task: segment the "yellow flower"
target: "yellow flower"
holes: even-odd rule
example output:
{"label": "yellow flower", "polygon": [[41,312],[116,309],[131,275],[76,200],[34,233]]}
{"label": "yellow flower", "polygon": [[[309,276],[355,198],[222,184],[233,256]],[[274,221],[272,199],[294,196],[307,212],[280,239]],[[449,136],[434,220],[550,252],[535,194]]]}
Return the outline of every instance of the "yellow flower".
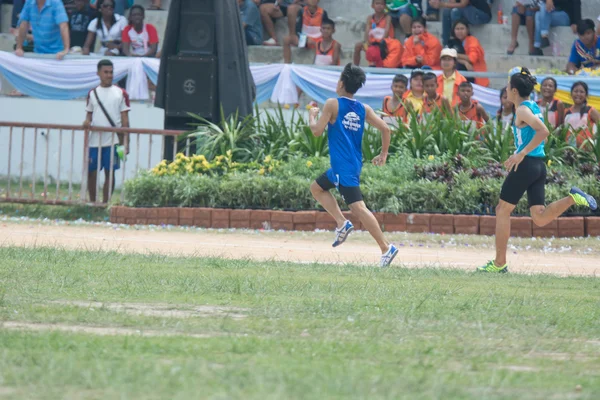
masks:
{"label": "yellow flower", "polygon": [[428,158],[429,161],[432,161],[436,158],[432,155],[430,155]]}
{"label": "yellow flower", "polygon": [[226,154],[228,157],[232,157],[232,150],[228,150],[226,153]]}
{"label": "yellow flower", "polygon": [[159,164],[159,166],[165,166],[167,165],[167,161],[163,159]]}
{"label": "yellow flower", "polygon": [[313,164],[310,160],[306,162],[306,166],[309,168],[311,168]]}
{"label": "yellow flower", "polygon": [[259,175],[264,175],[265,173],[265,169],[263,168],[261,168],[258,172]]}
{"label": "yellow flower", "polygon": [[273,170],[273,166],[269,166],[268,168],[268,172],[272,172]]}
{"label": "yellow flower", "polygon": [[188,164],[185,168],[189,173],[193,173],[194,171],[193,167],[192,166]]}
{"label": "yellow flower", "polygon": [[210,165],[205,159],[202,163],[202,166],[205,168],[209,168],[210,166]]}
{"label": "yellow flower", "polygon": [[547,165],[549,168],[552,164],[552,160],[548,160]]}
{"label": "yellow flower", "polygon": [[200,155],[199,157],[199,161],[206,161],[206,157],[204,155]]}
{"label": "yellow flower", "polygon": [[264,163],[268,163],[272,161],[272,157],[269,155],[265,157],[264,162]]}

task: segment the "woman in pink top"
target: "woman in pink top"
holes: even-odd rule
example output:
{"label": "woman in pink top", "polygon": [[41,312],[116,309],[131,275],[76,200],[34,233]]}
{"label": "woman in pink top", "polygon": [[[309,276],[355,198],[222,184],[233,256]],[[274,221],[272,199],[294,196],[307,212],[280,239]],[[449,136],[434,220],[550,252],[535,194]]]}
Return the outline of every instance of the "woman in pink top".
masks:
{"label": "woman in pink top", "polygon": [[541,92],[542,98],[537,101],[537,103],[545,119],[551,126],[555,128],[563,124],[565,111],[564,104],[558,99],[555,96],[557,89],[557,83],[555,79],[551,77],[547,77],[542,81],[541,88]]}
{"label": "woman in pink top", "polygon": [[159,41],[157,30],[153,25],[144,23],[145,13],[144,7],[137,5],[133,5],[130,10],[129,15],[129,25],[124,29],[122,34],[123,52],[126,56],[139,57],[154,57],[157,52]]}
{"label": "woman in pink top", "polygon": [[587,84],[581,80],[573,84],[571,91],[571,95],[573,102],[573,106],[566,110],[564,122],[569,128],[569,143],[574,146],[580,147],[586,139],[590,139],[594,137],[596,133],[597,125],[600,121],[600,112],[587,104],[587,99],[589,90]]}

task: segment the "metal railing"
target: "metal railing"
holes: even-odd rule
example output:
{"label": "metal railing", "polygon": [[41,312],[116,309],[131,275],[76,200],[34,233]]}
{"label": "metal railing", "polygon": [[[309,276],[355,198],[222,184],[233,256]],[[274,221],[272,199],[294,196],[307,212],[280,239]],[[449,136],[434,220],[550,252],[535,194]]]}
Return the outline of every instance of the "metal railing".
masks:
{"label": "metal railing", "polygon": [[[173,155],[178,151],[178,138],[183,131],[156,130],[133,128],[92,127],[88,130],[80,125],[67,125],[7,122],[0,121],[0,142],[8,144],[6,151],[0,148],[0,182],[6,180],[0,187],[0,201],[7,202],[65,204],[88,204],[88,182],[90,154],[90,147],[96,147],[95,143],[90,143],[91,132],[113,133],[110,147],[110,162],[105,176],[108,181],[108,197],[105,203],[102,195],[100,173],[102,166],[102,151],[98,149],[96,173],[96,201],[90,203],[97,205],[104,205],[112,199],[115,183],[119,174],[122,183],[126,180],[129,166],[134,162],[135,167],[130,176],[142,169],[150,169],[164,158],[168,138],[172,138]],[[116,147],[115,134],[124,134],[129,140],[129,154],[120,161],[120,173],[116,173]],[[189,153],[189,138],[187,140],[186,153]],[[40,144],[40,137],[45,137],[45,143]],[[124,194],[121,189],[120,200],[124,200]],[[30,178],[30,189],[26,186]]]}

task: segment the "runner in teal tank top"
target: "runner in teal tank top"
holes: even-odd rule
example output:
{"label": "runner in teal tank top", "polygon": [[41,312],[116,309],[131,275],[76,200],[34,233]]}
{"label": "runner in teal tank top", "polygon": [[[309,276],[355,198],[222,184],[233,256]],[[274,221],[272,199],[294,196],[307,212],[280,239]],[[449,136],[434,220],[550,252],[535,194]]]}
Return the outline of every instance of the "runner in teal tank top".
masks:
{"label": "runner in teal tank top", "polygon": [[593,210],[597,210],[597,204],[594,198],[576,187],[572,187],[568,196],[545,207],[546,166],[545,161],[544,142],[549,135],[549,131],[544,123],[539,107],[529,99],[537,82],[535,77],[531,75],[528,69],[522,68],[518,72],[512,75],[507,89],[508,99],[517,107],[513,128],[517,150],[504,164],[509,172],[501,191],[499,204],[496,209],[496,229],[495,233],[496,247],[496,255],[495,260],[489,261],[485,266],[479,267],[477,271],[503,273],[508,272],[507,259],[507,248],[511,227],[510,217],[520,199],[527,192],[531,217],[536,225],[542,227],[553,221],[574,205],[588,207]]}

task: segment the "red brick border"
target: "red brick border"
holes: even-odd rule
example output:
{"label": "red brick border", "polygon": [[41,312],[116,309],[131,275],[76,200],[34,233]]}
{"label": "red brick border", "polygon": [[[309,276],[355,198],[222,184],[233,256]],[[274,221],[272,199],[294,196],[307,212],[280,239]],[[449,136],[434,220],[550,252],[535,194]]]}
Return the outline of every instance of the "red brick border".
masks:
{"label": "red brick border", "polygon": [[[312,211],[239,210],[202,208],[132,208],[121,206],[113,206],[110,210],[110,222],[118,224],[148,224],[159,225],[164,224],[222,229],[231,228],[312,231],[316,229],[333,230],[336,226],[335,220],[326,212]],[[495,216],[436,214],[397,214],[375,212],[374,215],[385,232],[397,232],[495,235]],[[600,236],[600,217],[562,217],[544,227],[536,226],[530,217],[511,217],[511,235],[521,237],[567,237]],[[361,223],[349,212],[344,212],[345,217],[352,221],[356,229],[362,229]]]}

